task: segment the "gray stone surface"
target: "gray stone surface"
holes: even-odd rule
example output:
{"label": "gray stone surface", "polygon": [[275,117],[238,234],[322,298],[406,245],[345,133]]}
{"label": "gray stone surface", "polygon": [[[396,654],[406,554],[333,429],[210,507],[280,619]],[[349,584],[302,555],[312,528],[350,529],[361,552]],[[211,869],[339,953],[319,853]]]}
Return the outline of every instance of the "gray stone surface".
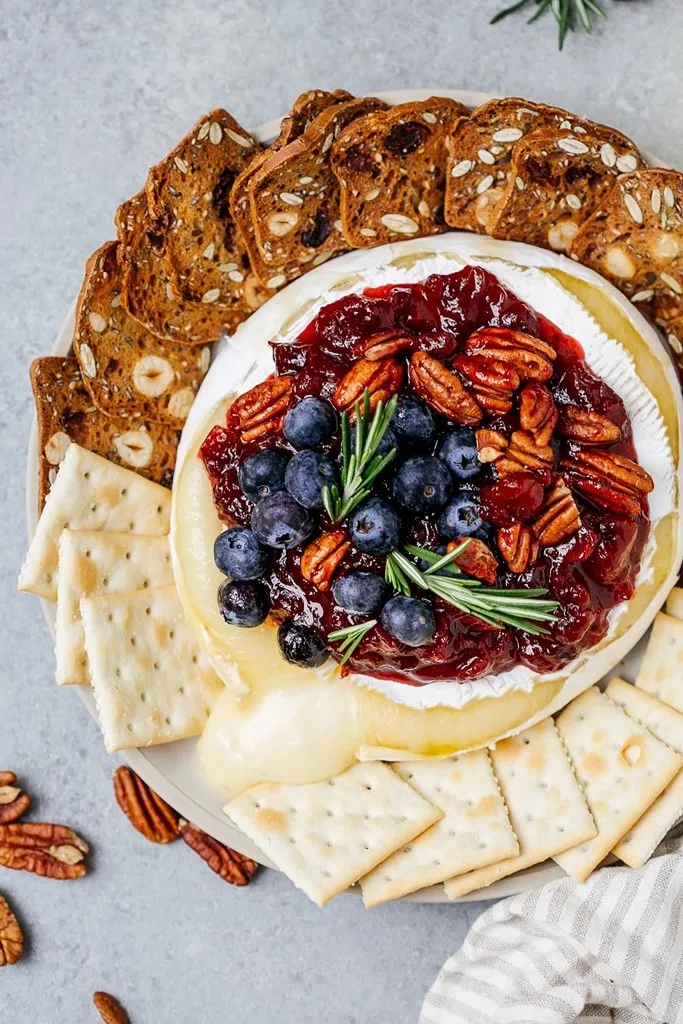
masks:
{"label": "gray stone surface", "polygon": [[610,12],[608,28],[569,39],[564,54],[558,57],[550,18],[528,31],[521,16],[492,29],[486,22],[503,0],[388,0],[332,2],[245,0],[120,0],[116,5],[98,0],[5,0],[0,5],[0,318],[0,583],[1,589],[0,767],[14,767],[35,797],[38,818],[69,822],[93,843],[92,873],[84,881],[64,885],[5,871],[0,886],[20,911],[30,941],[26,960],[0,977],[0,1024],[85,1024],[97,1017],[89,1002],[96,987],[116,993],[129,1008],[134,1024],[248,1022],[252,1024],[404,1024],[416,1020],[422,997],[445,956],[458,946],[483,904],[460,907],[397,905],[365,913],[356,898],[343,897],[320,913],[275,872],[264,872],[249,890],[234,890],[215,877],[182,845],[154,848],[132,831],[113,803],[110,778],[114,766],[76,695],[54,686],[51,644],[36,600],[15,594],[15,579],[24,553],[24,462],[31,412],[27,368],[31,357],[46,353],[75,293],[86,256],[112,233],[111,217],[117,204],[141,185],[147,165],[160,157],[203,110],[224,103],[249,126],[282,113],[296,93],[313,85],[362,91],[413,86],[467,87],[546,100],[617,125],[664,159],[683,164],[680,41],[683,37],[683,4],[678,0],[604,1]]}

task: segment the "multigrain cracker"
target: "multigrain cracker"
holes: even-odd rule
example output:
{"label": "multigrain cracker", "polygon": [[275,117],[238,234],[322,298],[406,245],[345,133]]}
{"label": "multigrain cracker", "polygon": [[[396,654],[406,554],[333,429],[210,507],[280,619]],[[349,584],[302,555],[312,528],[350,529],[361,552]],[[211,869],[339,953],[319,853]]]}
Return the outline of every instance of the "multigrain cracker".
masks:
{"label": "multigrain cracker", "polygon": [[546,719],[535,726],[497,744],[491,753],[492,762],[520,849],[519,854],[501,862],[460,875],[446,882],[446,893],[452,900],[538,863],[595,835],[596,829],[582,792],[552,719]]}
{"label": "multigrain cracker", "polygon": [[57,596],[58,556],[59,537],[64,529],[122,532],[165,536],[169,532],[171,494],[168,490],[73,443],[68,448],[39,520],[19,578],[19,589],[55,602]]}
{"label": "multigrain cracker", "polygon": [[598,830],[598,836],[578,844],[554,857],[557,863],[577,881],[583,882],[654,802],[683,766],[683,757],[673,751],[630,717],[606,695],[594,687],[585,691],[563,710],[557,720],[557,727],[573,764]]}
{"label": "multigrain cracker", "polygon": [[88,659],[99,720],[108,752],[169,742],[201,733],[215,700],[222,690],[222,685],[196,641],[184,613],[174,585],[162,588],[85,598],[80,603]]}
{"label": "multigrain cracker", "polygon": [[300,786],[264,784],[253,787],[223,808],[229,818],[265,852],[290,879],[320,906],[348,888],[396,850],[412,840],[442,817],[442,812],[425,800],[385,764],[374,762],[355,765],[329,781]]}
{"label": "multigrain cracker", "polygon": [[454,759],[430,760],[393,764],[392,769],[430,803],[443,812],[443,818],[408,844],[395,852],[360,881],[366,908],[444,881],[448,878],[518,855],[519,849],[487,751],[479,750]]}
{"label": "multigrain cracker", "polygon": [[683,621],[664,613],[659,613],[654,620],[648,643],[636,681],[636,686],[652,695],[664,703],[683,713]]}

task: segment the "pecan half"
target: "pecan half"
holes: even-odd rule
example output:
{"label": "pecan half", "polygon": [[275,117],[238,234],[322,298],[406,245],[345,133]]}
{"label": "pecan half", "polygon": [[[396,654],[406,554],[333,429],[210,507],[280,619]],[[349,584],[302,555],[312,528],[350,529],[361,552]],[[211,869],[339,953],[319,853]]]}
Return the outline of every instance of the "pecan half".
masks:
{"label": "pecan half", "polygon": [[14,913],[4,897],[0,894],[0,967],[11,965],[17,962],[22,955],[24,942],[22,930]]}
{"label": "pecan half", "polygon": [[413,354],[409,366],[409,376],[415,390],[429,405],[443,416],[460,424],[473,426],[480,423],[483,415],[482,409],[474,398],[465,388],[456,373],[452,372],[436,359],[422,351]]}
{"label": "pecan half", "polygon": [[293,400],[293,385],[290,377],[284,376],[271,378],[259,384],[241,396],[233,403],[232,410],[237,416],[243,442],[247,442],[277,433],[281,430],[284,417]]}
{"label": "pecan half", "polygon": [[564,542],[580,529],[581,523],[579,511],[570,491],[562,477],[558,477],[546,494],[544,503],[538,516],[533,522],[532,527],[534,535],[540,543],[546,546],[556,545]]}
{"label": "pecan half", "polygon": [[490,357],[513,365],[522,379],[548,380],[552,376],[553,370],[552,362],[556,357],[556,353],[552,346],[524,332],[503,328],[488,327],[476,332],[470,336],[466,343],[466,350],[468,354],[485,351]]}
{"label": "pecan half", "polygon": [[547,446],[552,438],[558,419],[558,411],[551,393],[546,386],[535,381],[526,384],[522,390],[520,396],[519,416],[522,429],[531,433],[537,446]]}
{"label": "pecan half", "polygon": [[86,873],[86,866],[83,862],[84,856],[88,851],[88,845],[70,829],[61,825],[31,822],[0,825],[0,865],[15,870],[24,870],[46,877],[63,880],[81,877]]}
{"label": "pecan half", "polygon": [[499,476],[503,476],[523,470],[549,470],[552,466],[554,457],[552,447],[536,444],[532,434],[524,430],[514,431],[509,440],[501,432],[488,429],[483,429],[476,432],[476,437],[479,454],[479,461],[485,463],[494,463]]}
{"label": "pecan half", "polygon": [[397,360],[390,358],[376,360],[363,358],[354,363],[342,379],[335,390],[332,400],[337,408],[350,411],[352,415],[356,403],[361,401],[367,388],[370,393],[370,406],[373,411],[381,400],[385,402],[400,389],[404,381],[404,368]]}
{"label": "pecan half", "polygon": [[0,771],[0,824],[6,824],[15,821],[23,815],[30,805],[31,801],[29,795],[22,792],[20,788],[14,785],[16,778],[15,773],[8,771]]}
{"label": "pecan half", "polygon": [[535,538],[530,527],[517,523],[510,526],[498,529],[496,538],[498,547],[510,571],[516,574],[520,574],[526,571],[528,567],[535,563],[540,549],[540,543]]}
{"label": "pecan half", "polygon": [[93,998],[93,1002],[104,1024],[129,1024],[129,1017],[121,1005],[113,996],[108,993],[99,991],[94,993]]}
{"label": "pecan half", "polygon": [[573,449],[569,456],[561,460],[560,465],[564,472],[565,478],[572,488],[588,497],[601,507],[628,515],[640,515],[642,495],[652,492],[654,484],[649,474],[636,463],[624,456],[601,450]]}
{"label": "pecan half", "polygon": [[480,405],[489,413],[504,415],[512,409],[512,396],[520,384],[519,374],[513,365],[482,354],[473,356],[459,355],[454,361],[454,366],[470,387]]}
{"label": "pecan half", "polygon": [[119,766],[114,773],[114,792],[117,803],[130,822],[145,838],[154,843],[163,844],[176,840],[179,835],[179,815],[134,772],[126,766]]}
{"label": "pecan half", "polygon": [[418,341],[416,337],[398,329],[391,329],[373,335],[358,342],[354,346],[354,351],[369,360],[379,360],[413,349]]}
{"label": "pecan half", "polygon": [[495,556],[485,542],[477,538],[463,536],[447,544],[447,552],[451,552],[465,541],[470,541],[462,554],[454,560],[454,564],[464,572],[471,576],[491,584],[495,583],[497,579],[498,562]]}
{"label": "pecan half", "polygon": [[207,863],[210,868],[226,881],[237,886],[246,886],[257,870],[259,865],[254,861],[224,845],[189,822],[181,820],[180,827],[180,833],[185,842]]}
{"label": "pecan half", "polygon": [[612,444],[621,439],[621,429],[605,416],[593,411],[587,410],[571,405],[566,405],[560,410],[558,431],[563,437],[583,445]]}
{"label": "pecan half", "polygon": [[328,590],[336,570],[351,546],[346,534],[343,530],[335,530],[320,534],[304,551],[301,557],[301,572],[304,578],[313,583],[323,592]]}

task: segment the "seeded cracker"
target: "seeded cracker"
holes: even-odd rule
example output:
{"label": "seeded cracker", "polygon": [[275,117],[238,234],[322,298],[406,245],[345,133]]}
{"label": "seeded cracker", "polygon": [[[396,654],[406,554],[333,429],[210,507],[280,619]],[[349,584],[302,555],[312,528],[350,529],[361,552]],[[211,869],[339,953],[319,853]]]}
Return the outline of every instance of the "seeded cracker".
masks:
{"label": "seeded cracker", "polygon": [[583,882],[642,816],[683,767],[683,759],[630,717],[607,696],[594,687],[585,691],[562,711],[557,720],[557,727],[572,761],[598,830],[597,836],[554,857],[557,863],[578,882]]}
{"label": "seeded cracker", "polygon": [[463,873],[517,855],[519,850],[487,751],[480,750],[452,759],[392,764],[392,769],[428,801],[443,812],[443,818],[411,842],[394,853],[360,881],[364,902],[368,908]]}
{"label": "seeded cracker", "polygon": [[341,187],[341,219],[345,240],[352,247],[359,248],[395,241],[403,237],[418,237],[446,231],[443,215],[447,132],[454,120],[468,112],[462,104],[444,98],[432,97],[423,101],[401,104],[386,111],[373,112],[356,119],[343,131],[331,149],[332,167]]}
{"label": "seeded cracker", "polygon": [[[632,868],[642,867],[671,828],[683,815],[683,771],[679,771],[673,780],[646,812],[613,849],[613,853]],[[610,681],[606,691],[608,696],[628,714],[646,728],[658,739],[665,743],[679,754],[683,755],[683,715],[630,684],[616,678]]]}
{"label": "seeded cracker", "polygon": [[159,339],[126,314],[121,302],[121,267],[118,261],[118,242],[108,242],[96,251],[87,262],[85,276],[77,306],[74,349],[80,365],[84,382],[96,406],[105,414],[126,419],[145,419],[182,429],[197,390],[210,362],[210,349],[193,347]]}
{"label": "seeded cracker", "polygon": [[97,409],[84,385],[76,357],[41,357],[31,364],[30,375],[37,413],[39,461],[39,512],[43,507],[52,482],[69,445],[73,441],[111,461],[116,462],[166,486],[171,486],[179,437],[177,431],[157,423],[117,419],[106,416]]}
{"label": "seeded cracker", "polygon": [[584,797],[552,719],[546,719],[535,726],[497,744],[491,753],[492,762],[520,849],[519,855],[489,866],[465,873],[446,882],[446,893],[452,900],[538,863],[596,835],[595,826]]}
{"label": "seeded cracker", "polygon": [[655,618],[646,650],[635,685],[651,694],[659,700],[683,713],[683,622],[679,619],[660,612]]}
{"label": "seeded cracker", "polygon": [[355,765],[329,781],[300,786],[264,784],[253,787],[223,808],[228,817],[266,853],[288,877],[320,907],[345,890],[400,847],[411,841],[443,815],[403,781],[385,764],[374,762]]}

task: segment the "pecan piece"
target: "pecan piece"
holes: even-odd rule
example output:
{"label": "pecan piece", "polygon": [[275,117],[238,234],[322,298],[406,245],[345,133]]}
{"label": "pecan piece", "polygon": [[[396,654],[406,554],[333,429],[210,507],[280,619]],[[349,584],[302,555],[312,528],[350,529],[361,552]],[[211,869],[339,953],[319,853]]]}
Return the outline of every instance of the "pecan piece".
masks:
{"label": "pecan piece", "polygon": [[456,373],[450,371],[441,363],[433,357],[422,351],[417,351],[411,358],[409,369],[410,379],[415,390],[432,408],[447,418],[460,424],[473,426],[480,423],[483,415],[482,409],[474,398],[465,388]]}
{"label": "pecan piece", "polygon": [[503,328],[487,327],[471,335],[466,343],[466,350],[469,355],[484,350],[489,357],[514,365],[521,379],[547,380],[552,376],[553,370],[552,362],[556,357],[556,353],[552,346],[524,332]]}
{"label": "pecan piece", "polygon": [[0,824],[6,824],[15,821],[23,815],[30,805],[31,801],[29,795],[22,792],[21,788],[14,785],[16,778],[15,773],[8,771],[0,771]]}
{"label": "pecan piece", "polygon": [[210,868],[226,881],[237,886],[247,886],[260,865],[251,859],[224,845],[194,825],[181,819],[180,828],[180,833],[185,842],[207,863]]}
{"label": "pecan piece", "polygon": [[549,444],[558,421],[558,411],[551,393],[546,386],[536,381],[532,381],[526,384],[522,390],[520,396],[519,416],[522,429],[531,433],[537,446],[543,447]]}
{"label": "pecan piece", "polygon": [[293,385],[290,377],[284,376],[271,378],[259,384],[235,400],[231,410],[237,417],[243,441],[248,442],[259,438],[277,433],[282,429],[283,419],[293,400]]}
{"label": "pecan piece", "polygon": [[557,477],[553,485],[546,494],[544,503],[537,518],[533,522],[532,527],[534,535],[541,544],[548,546],[560,544],[569,539],[581,526],[581,520],[579,512],[570,490],[562,477]]}
{"label": "pecan piece", "polygon": [[471,356],[461,355],[454,360],[454,366],[470,387],[479,404],[490,414],[506,415],[512,407],[512,395],[520,384],[520,377],[514,366],[509,363],[494,359],[486,355]]}
{"label": "pecan piece", "polygon": [[498,547],[510,571],[516,574],[521,574],[536,561],[540,548],[540,543],[535,538],[530,527],[517,523],[510,526],[499,529],[496,537]]}
{"label": "pecan piece", "polygon": [[386,402],[393,394],[399,391],[404,381],[404,369],[397,360],[390,358],[376,360],[363,358],[356,362],[340,381],[332,397],[333,402],[338,409],[350,411],[353,419],[355,405],[362,400],[366,388],[370,393],[370,407],[373,411],[380,401]]}
{"label": "pecan piece", "polygon": [[0,894],[0,967],[16,963],[23,954],[23,934],[17,918],[4,897]]}
{"label": "pecan piece", "polygon": [[593,411],[587,410],[571,405],[566,405],[560,410],[558,431],[563,437],[583,445],[612,444],[621,439],[621,429],[605,416]]}
{"label": "pecan piece", "polygon": [[447,545],[447,552],[451,552],[465,541],[469,542],[462,554],[455,559],[454,564],[464,572],[471,576],[491,584],[495,583],[497,579],[498,562],[495,556],[485,542],[477,538],[462,536]]}
{"label": "pecan piece", "polygon": [[129,1024],[130,1018],[118,1001],[108,993],[99,991],[94,993],[93,998],[93,1002],[104,1024]]}
{"label": "pecan piece", "polygon": [[652,491],[654,483],[649,474],[636,463],[624,456],[601,450],[573,449],[568,457],[561,460],[560,464],[570,485],[602,507],[628,515],[639,515],[642,509],[641,496]]}
{"label": "pecan piece", "polygon": [[501,432],[483,428],[476,433],[479,461],[485,463],[494,463],[500,477],[523,470],[549,470],[552,466],[554,457],[552,449],[548,445],[537,445],[532,434],[524,430],[514,431],[509,440]]}
{"label": "pecan piece", "polygon": [[145,838],[154,843],[164,844],[179,838],[179,815],[134,772],[126,766],[119,766],[114,773],[114,792],[117,803],[130,822]]}
{"label": "pecan piece", "polygon": [[328,591],[331,581],[338,567],[351,545],[343,530],[334,530],[321,534],[306,548],[301,557],[301,573],[305,579],[315,584],[321,592]]}
{"label": "pecan piece", "polygon": [[362,340],[354,345],[354,351],[370,360],[378,360],[411,350],[415,347],[417,341],[416,337],[398,329],[392,329],[380,332]]}
{"label": "pecan piece", "polygon": [[88,851],[88,845],[70,829],[61,825],[31,822],[0,825],[0,865],[15,870],[24,870],[46,877],[65,880],[81,877],[86,873],[86,866],[83,862],[84,856]]}

